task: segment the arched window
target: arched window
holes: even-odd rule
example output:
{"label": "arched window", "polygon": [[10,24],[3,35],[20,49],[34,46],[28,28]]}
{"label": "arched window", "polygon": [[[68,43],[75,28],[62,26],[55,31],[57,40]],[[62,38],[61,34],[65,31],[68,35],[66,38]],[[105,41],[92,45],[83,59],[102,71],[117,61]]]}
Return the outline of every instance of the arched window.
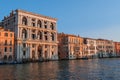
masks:
{"label": "arched window", "polygon": [[22,23],[23,25],[27,25],[27,18],[25,17],[22,18]]}
{"label": "arched window", "polygon": [[35,59],[35,51],[32,51],[32,59]]}
{"label": "arched window", "polygon": [[5,40],[5,45],[7,45],[7,40]]}
{"label": "arched window", "polygon": [[56,40],[55,39],[54,34],[52,32],[51,35],[52,41]]}
{"label": "arched window", "polygon": [[41,41],[42,37],[42,32],[39,31],[38,34],[38,39],[40,39]]}
{"label": "arched window", "polygon": [[37,27],[41,28],[42,26],[42,22],[39,20],[38,19],[37,26]]}
{"label": "arched window", "polygon": [[4,55],[4,59],[6,62],[7,58],[7,57],[8,56]]}
{"label": "arched window", "polygon": [[36,25],[36,19],[33,18],[32,21],[32,26],[35,27]]}
{"label": "arched window", "polygon": [[32,30],[32,39],[36,39],[37,34],[36,36],[36,30]]}
{"label": "arched window", "polygon": [[38,47],[38,58],[41,58],[42,56],[42,46],[40,44]]}
{"label": "arched window", "polygon": [[44,38],[47,42],[48,38],[48,32],[44,32]]}
{"label": "arched window", "polygon": [[25,39],[27,38],[27,31],[28,30],[24,29],[22,31],[22,38]]}
{"label": "arched window", "polygon": [[44,28],[47,29],[47,21],[44,21]]}
{"label": "arched window", "polygon": [[54,24],[52,22],[50,26],[51,30],[54,30]]}
{"label": "arched window", "polygon": [[12,61],[12,56],[11,54],[8,58],[9,61]]}

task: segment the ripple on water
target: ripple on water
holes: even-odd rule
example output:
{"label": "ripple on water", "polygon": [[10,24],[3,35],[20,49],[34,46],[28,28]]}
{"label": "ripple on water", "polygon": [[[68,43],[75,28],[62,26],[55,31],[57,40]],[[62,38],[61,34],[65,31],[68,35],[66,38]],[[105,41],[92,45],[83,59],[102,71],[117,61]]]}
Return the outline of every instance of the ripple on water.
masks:
{"label": "ripple on water", "polygon": [[18,65],[1,65],[0,68],[0,80],[120,80],[120,67],[119,69],[120,63],[120,59],[115,59],[116,58],[112,59],[103,59],[83,60],[79,60],[61,61],[48,62],[38,63],[22,64]]}

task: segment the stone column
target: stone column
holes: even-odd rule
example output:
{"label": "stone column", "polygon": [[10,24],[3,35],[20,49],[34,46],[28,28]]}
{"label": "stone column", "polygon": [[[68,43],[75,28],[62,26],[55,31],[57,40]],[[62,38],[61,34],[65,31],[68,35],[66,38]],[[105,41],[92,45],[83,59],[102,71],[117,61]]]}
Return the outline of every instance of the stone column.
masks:
{"label": "stone column", "polygon": [[17,45],[17,54],[16,58],[17,56],[17,61],[21,60],[20,59],[20,48],[19,50],[20,46],[18,42]]}
{"label": "stone column", "polygon": [[45,39],[44,35],[44,31],[42,31],[42,41],[46,40]]}
{"label": "stone column", "polygon": [[43,43],[42,48],[42,57],[45,58],[44,51],[45,53],[45,48],[44,50],[45,46]]}
{"label": "stone column", "polygon": [[37,39],[37,32],[38,32],[36,28],[35,33],[35,39]]}
{"label": "stone column", "polygon": [[47,25],[49,30],[51,29],[50,26],[51,21],[50,23],[49,21]]}
{"label": "stone column", "polygon": [[52,46],[48,45],[48,59],[51,59],[51,47]]}
{"label": "stone column", "polygon": [[23,54],[22,43],[20,43],[19,46],[19,59],[21,62]]}
{"label": "stone column", "polygon": [[22,34],[22,28],[20,28],[20,39],[23,39]]}
{"label": "stone column", "polygon": [[30,50],[29,57],[31,60],[32,56],[32,44],[30,44]]}
{"label": "stone column", "polygon": [[49,31],[47,35],[48,39],[48,40],[46,41],[51,42],[51,36]]}
{"label": "stone column", "polygon": [[29,39],[29,28],[27,28],[27,39]]}
{"label": "stone column", "polygon": [[54,33],[55,37],[55,42],[57,42],[57,33]]}
{"label": "stone column", "polygon": [[43,29],[44,27],[44,22],[45,21],[41,20],[42,26]]}
{"label": "stone column", "polygon": [[28,58],[28,43],[26,43],[26,49],[25,47],[26,52],[26,56],[25,54],[27,60]]}
{"label": "stone column", "polygon": [[58,59],[58,45],[56,45],[55,52],[55,59]]}
{"label": "stone column", "polygon": [[20,14],[18,17],[18,24],[22,24],[22,16]]}
{"label": "stone column", "polygon": [[37,51],[38,48],[38,44],[36,44],[35,47],[35,59],[38,60],[38,54],[37,56],[38,50]]}
{"label": "stone column", "polygon": [[17,34],[18,38],[20,38],[20,30],[18,26],[18,33],[17,31],[18,36]]}
{"label": "stone column", "polygon": [[27,54],[29,55],[27,56],[29,60],[30,58],[30,44],[28,42],[28,48],[27,46],[28,53]]}
{"label": "stone column", "polygon": [[29,39],[31,39],[31,29],[29,29]]}

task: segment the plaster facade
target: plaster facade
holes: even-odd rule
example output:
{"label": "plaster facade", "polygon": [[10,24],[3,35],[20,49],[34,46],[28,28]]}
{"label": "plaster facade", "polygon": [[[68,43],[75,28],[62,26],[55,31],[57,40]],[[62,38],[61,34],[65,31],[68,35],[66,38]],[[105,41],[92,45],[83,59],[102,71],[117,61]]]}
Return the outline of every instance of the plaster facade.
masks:
{"label": "plaster facade", "polygon": [[0,61],[13,61],[14,59],[14,32],[12,32],[8,30],[2,29],[4,28],[0,27]]}
{"label": "plaster facade", "polygon": [[58,53],[57,36],[57,19],[50,17],[37,14],[30,12],[29,12],[22,10],[14,10],[16,11],[12,11],[9,16],[5,17],[4,16],[3,22],[2,20],[5,29],[10,29],[10,30],[15,32],[15,56],[17,61],[28,60],[57,60],[58,58]]}

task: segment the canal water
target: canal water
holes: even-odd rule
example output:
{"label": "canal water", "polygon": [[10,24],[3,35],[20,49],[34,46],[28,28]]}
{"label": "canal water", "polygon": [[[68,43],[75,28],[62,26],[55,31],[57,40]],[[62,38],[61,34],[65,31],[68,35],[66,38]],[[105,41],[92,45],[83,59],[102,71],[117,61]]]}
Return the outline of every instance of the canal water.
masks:
{"label": "canal water", "polygon": [[0,80],[120,80],[120,59],[118,58],[112,58],[108,59],[96,59],[84,60],[80,60],[58,61],[49,62],[35,63],[24,64],[8,65],[0,65]]}

